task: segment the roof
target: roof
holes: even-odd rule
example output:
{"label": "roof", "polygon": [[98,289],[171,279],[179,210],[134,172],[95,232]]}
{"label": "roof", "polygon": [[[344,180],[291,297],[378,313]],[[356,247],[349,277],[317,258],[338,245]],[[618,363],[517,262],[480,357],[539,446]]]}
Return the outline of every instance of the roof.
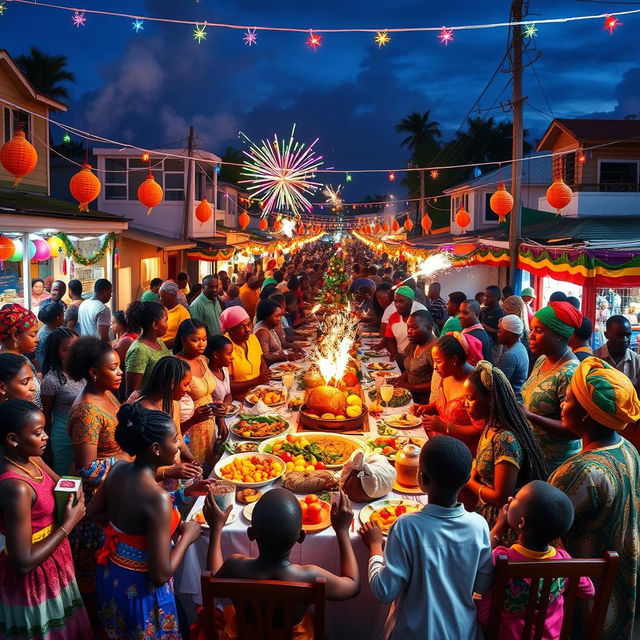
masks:
{"label": "roof", "polygon": [[64,104],[37,91],[15,63],[7,51],[0,48],[0,62],[4,63],[10,73],[21,87],[25,93],[35,101],[39,102],[59,111],[67,111],[67,105]]}
{"label": "roof", "polygon": [[552,150],[555,139],[562,133],[566,133],[580,142],[587,141],[591,143],[596,142],[605,142],[629,140],[635,140],[640,142],[640,120],[574,119],[554,119],[542,137],[537,147],[537,151]]}
{"label": "roof", "polygon": [[129,228],[123,231],[122,236],[127,239],[129,239],[158,247],[158,250],[173,250],[190,249],[196,247],[196,242],[187,240],[176,239],[145,231],[129,227]]}
{"label": "roof", "polygon": [[[505,164],[501,167],[483,174],[477,178],[460,183],[449,188],[443,191],[447,195],[458,192],[462,190],[466,191],[488,187],[493,191],[500,180],[507,186],[511,184],[512,163],[510,162]],[[539,185],[548,186],[552,181],[552,157],[540,157],[538,158],[534,156],[525,160],[520,163],[522,168],[522,186]]]}

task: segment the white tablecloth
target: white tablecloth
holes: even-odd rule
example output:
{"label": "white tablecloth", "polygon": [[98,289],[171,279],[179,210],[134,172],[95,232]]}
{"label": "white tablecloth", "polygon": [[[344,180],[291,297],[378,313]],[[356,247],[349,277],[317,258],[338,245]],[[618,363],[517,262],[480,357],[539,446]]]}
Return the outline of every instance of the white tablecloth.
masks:
{"label": "white tablecloth", "polygon": [[[383,638],[383,629],[389,606],[378,603],[370,591],[367,578],[368,551],[357,533],[360,523],[358,515],[362,505],[353,504],[354,522],[350,535],[360,570],[361,582],[361,593],[357,598],[344,602],[327,602],[327,638],[353,638]],[[189,548],[175,579],[175,590],[188,614],[193,617],[197,605],[202,604],[200,576],[205,564],[209,537],[205,534]],[[302,545],[296,545],[291,552],[291,562],[303,564],[317,564],[336,574],[340,572],[339,554],[334,531],[331,527],[322,531],[307,535]],[[235,504],[233,511],[237,516],[234,522],[229,523],[223,531],[222,540],[223,558],[235,552],[252,557],[257,557],[257,546],[247,538],[246,531],[249,523],[242,514],[243,505]],[[426,504],[426,496],[392,493],[385,497],[412,500]],[[425,437],[421,427],[411,430],[402,430],[399,435]],[[297,415],[282,410],[277,411],[293,425],[297,424]],[[370,435],[377,436],[377,420],[369,417]],[[205,498],[199,498],[194,508],[200,509]],[[387,357],[368,361],[388,361]],[[268,484],[266,491],[274,486]],[[364,372],[368,363],[363,363]],[[364,391],[368,402],[368,392]],[[389,413],[396,412],[390,409]]]}

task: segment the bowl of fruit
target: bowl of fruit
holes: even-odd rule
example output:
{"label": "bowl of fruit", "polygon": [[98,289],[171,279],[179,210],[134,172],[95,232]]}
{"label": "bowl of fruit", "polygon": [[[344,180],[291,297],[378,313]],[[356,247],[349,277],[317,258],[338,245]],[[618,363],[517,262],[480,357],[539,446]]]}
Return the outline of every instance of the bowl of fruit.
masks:
{"label": "bowl of fruit", "polygon": [[281,477],[285,470],[285,465],[279,457],[268,453],[257,452],[259,453],[248,452],[235,454],[222,459],[214,466],[214,471],[217,477],[232,482],[241,488],[252,488],[264,486]]}

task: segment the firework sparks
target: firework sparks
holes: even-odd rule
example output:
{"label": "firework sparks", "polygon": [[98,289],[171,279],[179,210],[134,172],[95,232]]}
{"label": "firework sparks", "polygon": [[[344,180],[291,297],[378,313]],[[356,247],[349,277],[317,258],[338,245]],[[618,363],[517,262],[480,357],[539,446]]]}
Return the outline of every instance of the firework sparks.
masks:
{"label": "firework sparks", "polygon": [[79,11],[75,10],[71,18],[73,25],[77,27],[85,26],[86,21],[86,17],[84,15],[84,11]]}
{"label": "firework sparks", "polygon": [[446,252],[439,252],[431,255],[418,265],[416,271],[412,277],[418,277],[431,278],[440,272],[448,270],[452,265],[452,258],[450,254]]}
{"label": "firework sparks", "polygon": [[289,218],[287,219],[283,219],[281,223],[281,232],[291,238],[292,238],[295,230],[296,224],[296,220]]}
{"label": "firework sparks", "polygon": [[263,213],[267,214],[275,210],[288,210],[295,214],[299,214],[301,210],[312,211],[312,205],[305,195],[314,192],[323,185],[312,180],[314,171],[322,165],[322,156],[315,155],[313,147],[319,139],[307,146],[294,140],[295,124],[288,141],[280,140],[275,135],[272,143],[263,140],[259,146],[252,142],[242,131],[241,136],[250,144],[250,150],[242,152],[248,157],[243,164],[242,174],[249,178],[239,182],[247,184],[252,197],[264,201]]}
{"label": "firework sparks", "polygon": [[356,339],[356,327],[347,308],[329,316],[326,320],[326,334],[318,346],[313,348],[311,354],[311,361],[316,364],[322,376],[328,382],[332,377],[336,384],[345,374],[350,358],[350,351]]}
{"label": "firework sparks", "polygon": [[246,45],[250,47],[257,44],[257,37],[256,28],[247,28],[246,33],[243,39]]}
{"label": "firework sparks", "polygon": [[331,185],[325,185],[323,193],[326,197],[326,203],[334,207],[339,208],[342,206],[343,201],[340,195],[342,188],[342,184],[335,188]]}

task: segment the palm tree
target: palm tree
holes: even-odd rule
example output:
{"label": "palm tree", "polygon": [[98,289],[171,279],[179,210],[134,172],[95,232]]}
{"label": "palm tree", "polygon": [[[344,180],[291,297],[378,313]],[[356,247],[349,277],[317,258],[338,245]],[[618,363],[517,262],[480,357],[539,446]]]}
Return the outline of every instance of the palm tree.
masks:
{"label": "palm tree", "polygon": [[237,165],[242,165],[246,158],[241,149],[228,146],[225,150],[222,156],[223,162],[235,164],[222,164],[219,176],[220,182],[227,182],[233,184],[238,185],[239,181],[243,179],[242,173],[242,167]]}
{"label": "palm tree", "polygon": [[441,132],[439,127],[439,123],[435,121],[430,121],[430,112],[429,110],[421,114],[417,112],[411,113],[395,126],[395,131],[400,134],[405,133],[410,134],[401,142],[401,146],[405,146],[409,148],[414,159],[429,153],[438,147],[438,140],[441,136]]}
{"label": "palm tree", "polygon": [[66,55],[53,56],[42,52],[39,48],[32,46],[28,55],[21,55],[16,58],[15,62],[36,90],[56,100],[68,100],[69,96],[65,83],[75,83],[75,75],[66,69],[68,63]]}

